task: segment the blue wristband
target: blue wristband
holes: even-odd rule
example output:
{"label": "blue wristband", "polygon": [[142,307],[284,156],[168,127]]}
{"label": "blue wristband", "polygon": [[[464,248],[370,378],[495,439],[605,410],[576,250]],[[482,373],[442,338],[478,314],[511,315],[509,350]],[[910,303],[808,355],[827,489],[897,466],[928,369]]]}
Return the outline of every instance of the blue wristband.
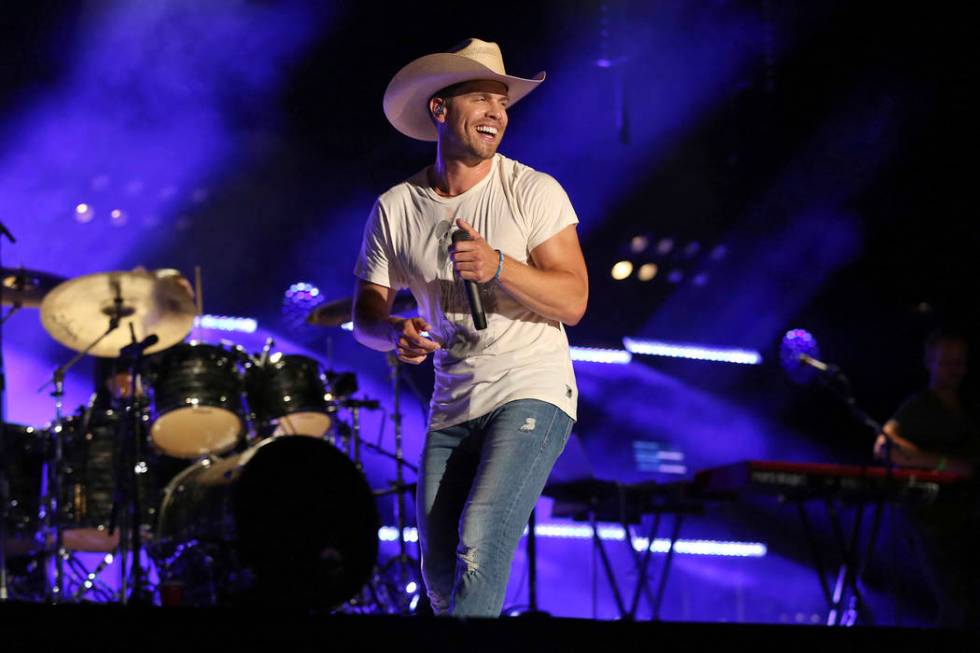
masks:
{"label": "blue wristband", "polygon": [[498,254],[499,259],[498,262],[498,267],[495,274],[493,278],[494,281],[499,281],[503,265],[504,256],[501,250],[495,250]]}

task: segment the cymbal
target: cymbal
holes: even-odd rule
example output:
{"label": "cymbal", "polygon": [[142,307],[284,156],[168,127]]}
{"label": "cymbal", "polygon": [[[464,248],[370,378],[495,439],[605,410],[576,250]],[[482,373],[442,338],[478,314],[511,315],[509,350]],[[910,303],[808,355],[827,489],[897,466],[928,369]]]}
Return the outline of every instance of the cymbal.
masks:
{"label": "cymbal", "polygon": [[20,268],[4,268],[0,269],[0,281],[3,285],[3,305],[9,305],[18,304],[23,307],[35,308],[39,306],[47,293],[61,283],[65,281],[65,277],[58,276],[45,272]]}
{"label": "cymbal", "polygon": [[[318,305],[306,316],[306,322],[311,325],[334,327],[339,326],[352,320],[353,297],[347,297]],[[396,293],[392,314],[416,309],[417,305],[413,296],[409,293]]]}
{"label": "cymbal", "polygon": [[131,324],[139,341],[154,333],[160,340],[146,350],[146,354],[161,351],[183,340],[192,328],[196,310],[192,296],[180,282],[181,276],[160,277],[150,271],[138,270],[90,274],[66,281],[50,291],[41,303],[41,320],[46,331],[58,342],[79,352],[84,350],[105,332],[113,315],[120,317],[119,326],[88,352],[95,356],[111,358],[118,357],[120,349],[132,342]]}

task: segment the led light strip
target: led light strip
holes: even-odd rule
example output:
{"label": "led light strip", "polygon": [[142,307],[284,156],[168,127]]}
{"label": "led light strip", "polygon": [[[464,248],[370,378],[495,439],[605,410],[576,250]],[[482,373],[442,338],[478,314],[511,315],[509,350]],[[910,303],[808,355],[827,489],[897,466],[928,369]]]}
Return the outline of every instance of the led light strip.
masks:
{"label": "led light strip", "polygon": [[734,348],[725,348],[647,340],[642,340],[624,337],[623,342],[626,350],[634,354],[654,356],[658,356],[729,363],[755,365],[761,364],[762,356],[758,351]]}
{"label": "led light strip", "polygon": [[194,318],[194,326],[206,329],[234,332],[253,333],[257,330],[258,326],[257,320],[250,318],[216,315],[204,315]]}
{"label": "led light strip", "polygon": [[[758,542],[721,541],[700,539],[694,540],[679,539],[674,544],[674,554],[683,555],[759,558],[767,556],[767,544]],[[592,527],[587,525],[551,524],[538,524],[535,529],[536,535],[541,538],[591,540],[592,536]],[[634,550],[643,551],[648,545],[654,553],[667,553],[670,548],[670,541],[666,538],[656,538],[650,546],[648,538],[632,537],[632,543]],[[619,526],[598,526],[599,536],[601,540],[623,541],[625,537],[625,530]],[[385,526],[379,529],[379,540],[383,542],[393,542],[398,540],[398,531],[395,527]],[[405,541],[413,543],[418,541],[418,534],[416,528],[405,528]]]}
{"label": "led light strip", "polygon": [[569,348],[572,361],[611,364],[627,364],[631,362],[632,356],[630,352],[622,350],[573,346]]}

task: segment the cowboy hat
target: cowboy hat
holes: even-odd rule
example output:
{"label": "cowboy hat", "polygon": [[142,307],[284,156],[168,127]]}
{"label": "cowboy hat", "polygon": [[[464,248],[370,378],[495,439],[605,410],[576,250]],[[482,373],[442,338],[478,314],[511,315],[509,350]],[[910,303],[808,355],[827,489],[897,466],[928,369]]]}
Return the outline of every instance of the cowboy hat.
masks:
{"label": "cowboy hat", "polygon": [[383,102],[384,112],[389,121],[397,130],[410,137],[425,141],[437,141],[437,132],[429,113],[428,101],[439,90],[463,82],[477,80],[491,80],[500,82],[507,86],[510,106],[514,104],[537,87],[546,76],[543,70],[530,79],[506,75],[500,48],[496,43],[470,38],[448,52],[426,55],[411,62],[398,71],[387,86]]}

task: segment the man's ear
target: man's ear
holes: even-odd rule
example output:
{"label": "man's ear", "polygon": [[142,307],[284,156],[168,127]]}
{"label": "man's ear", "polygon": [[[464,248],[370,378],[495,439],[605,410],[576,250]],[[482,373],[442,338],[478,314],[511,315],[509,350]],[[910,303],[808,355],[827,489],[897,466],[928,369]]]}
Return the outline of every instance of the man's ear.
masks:
{"label": "man's ear", "polygon": [[444,98],[431,98],[429,106],[431,115],[435,121],[442,122],[445,120],[446,104]]}

